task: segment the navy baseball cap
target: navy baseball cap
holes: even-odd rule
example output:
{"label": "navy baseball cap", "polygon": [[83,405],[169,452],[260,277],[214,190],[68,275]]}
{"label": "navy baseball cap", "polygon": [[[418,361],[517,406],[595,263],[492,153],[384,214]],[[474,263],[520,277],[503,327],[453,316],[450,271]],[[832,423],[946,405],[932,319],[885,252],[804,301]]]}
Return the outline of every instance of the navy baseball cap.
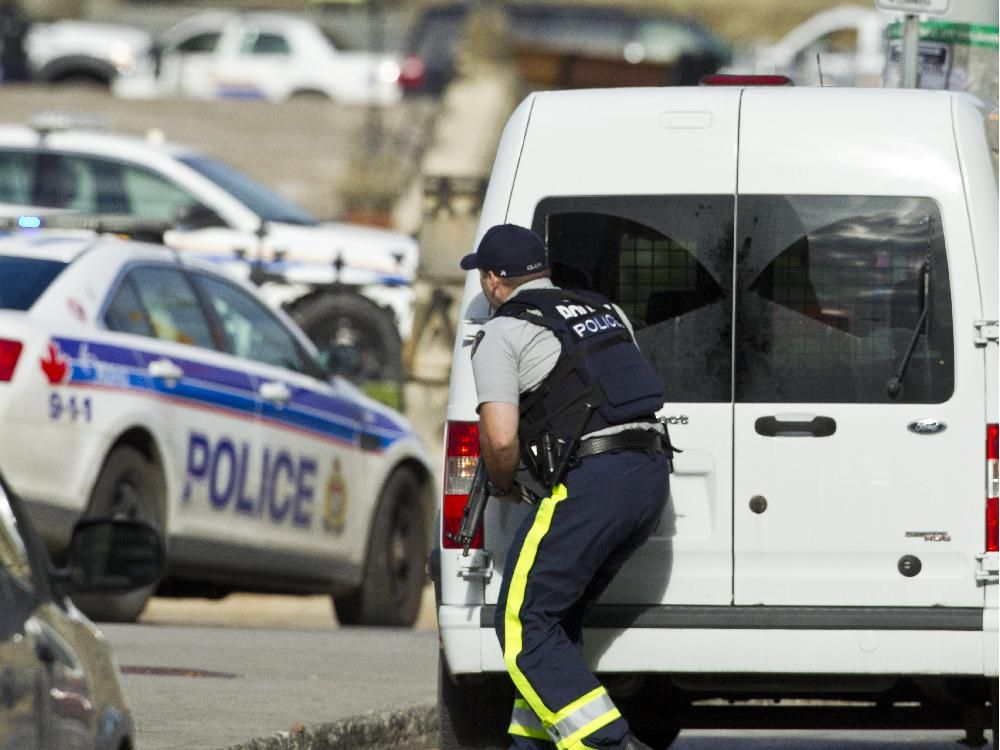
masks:
{"label": "navy baseball cap", "polygon": [[527,275],[548,269],[547,253],[543,240],[534,232],[524,227],[512,224],[494,225],[486,231],[479,244],[476,252],[467,255],[462,258],[460,265],[463,270],[477,269],[492,271],[502,277],[514,277]]}

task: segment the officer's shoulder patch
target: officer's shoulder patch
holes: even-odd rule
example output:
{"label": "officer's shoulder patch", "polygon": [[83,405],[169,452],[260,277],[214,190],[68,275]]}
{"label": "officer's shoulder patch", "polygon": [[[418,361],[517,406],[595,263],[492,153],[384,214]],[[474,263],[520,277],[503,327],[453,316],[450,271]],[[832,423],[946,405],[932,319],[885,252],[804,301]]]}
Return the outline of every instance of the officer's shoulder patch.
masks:
{"label": "officer's shoulder patch", "polygon": [[486,332],[484,329],[480,329],[477,333],[474,339],[470,356],[474,356],[481,342],[485,336]]}

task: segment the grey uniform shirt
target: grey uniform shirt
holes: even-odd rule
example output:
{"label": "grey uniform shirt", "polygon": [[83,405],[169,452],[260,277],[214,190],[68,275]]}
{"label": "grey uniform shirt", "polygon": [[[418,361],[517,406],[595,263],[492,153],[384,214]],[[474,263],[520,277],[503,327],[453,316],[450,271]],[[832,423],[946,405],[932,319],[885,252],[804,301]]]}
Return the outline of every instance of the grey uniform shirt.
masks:
{"label": "grey uniform shirt", "polygon": [[[483,326],[472,354],[472,363],[479,405],[489,402],[498,402],[519,405],[520,394],[536,389],[553,369],[562,351],[561,345],[555,335],[548,329],[521,319],[502,316],[490,318]],[[639,428],[663,431],[659,424],[636,423],[611,427],[583,436],[588,437]],[[515,290],[511,297],[516,297],[521,290],[556,288],[547,277],[527,282]],[[616,310],[632,332],[628,319],[616,305]]]}

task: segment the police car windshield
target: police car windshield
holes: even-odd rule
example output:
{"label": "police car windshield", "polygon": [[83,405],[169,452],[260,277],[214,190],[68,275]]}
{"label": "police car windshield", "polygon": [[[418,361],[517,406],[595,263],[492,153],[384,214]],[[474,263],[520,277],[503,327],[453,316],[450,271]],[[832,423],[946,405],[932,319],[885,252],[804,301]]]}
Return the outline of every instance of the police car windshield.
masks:
{"label": "police car windshield", "polygon": [[310,226],[318,223],[316,219],[307,212],[241,172],[221,162],[202,156],[182,156],[179,160],[221,187],[250,209],[264,221]]}
{"label": "police car windshield", "polygon": [[66,266],[63,262],[43,259],[0,256],[0,309],[27,311],[51,283]]}

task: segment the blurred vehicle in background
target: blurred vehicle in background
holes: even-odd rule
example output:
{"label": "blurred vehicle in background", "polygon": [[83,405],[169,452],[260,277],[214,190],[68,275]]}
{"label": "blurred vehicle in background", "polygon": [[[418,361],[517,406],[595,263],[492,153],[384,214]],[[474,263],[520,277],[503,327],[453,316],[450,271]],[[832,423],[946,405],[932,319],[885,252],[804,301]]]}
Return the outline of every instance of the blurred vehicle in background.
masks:
{"label": "blurred vehicle in background", "polygon": [[72,120],[55,117],[37,118],[33,127],[17,125],[0,126],[0,214],[68,211],[86,214],[117,214],[160,222],[179,222],[176,229],[164,238],[169,246],[209,259],[237,277],[254,280],[269,303],[287,310],[347,378],[370,385],[374,393],[384,382],[389,403],[399,405],[394,385],[402,380],[401,348],[412,327],[415,279],[420,251],[414,239],[401,233],[345,223],[319,222],[303,209],[226,164],[187,147],[75,126]]}
{"label": "blurred vehicle in background", "polygon": [[27,80],[28,74],[27,55],[24,48],[25,38],[30,25],[30,21],[18,0],[0,0],[0,83],[17,82]]}
{"label": "blurred vehicle in background", "polygon": [[774,44],[765,45],[736,58],[723,72],[736,73],[780,74],[788,76],[798,85],[880,87],[886,63],[886,29],[896,16],[872,7],[845,5],[820,12],[794,28]]}
{"label": "blurred vehicle in background", "polygon": [[202,99],[225,98],[256,99],[278,102],[295,97],[322,97],[346,104],[385,105],[397,101],[401,96],[399,62],[391,55],[348,49],[346,44],[308,18],[289,14],[208,12],[187,18],[168,30],[159,38],[159,54],[143,57],[136,75],[119,79],[113,89],[119,96],[136,97],[176,95]]}
{"label": "blurred vehicle in background", "polygon": [[[614,6],[535,5],[505,2],[514,61],[529,85],[551,88],[573,88],[595,86],[674,85],[696,84],[702,75],[711,73],[730,61],[730,46],[698,22],[690,18],[661,14],[641,13]],[[466,2],[431,6],[418,17],[411,30],[402,67],[401,84],[407,92],[439,95],[456,74],[456,59],[470,7]]]}
{"label": "blurred vehicle in background", "polygon": [[[0,233],[0,450],[10,482],[24,500],[52,554],[64,556],[74,523],[92,516],[133,517],[156,527],[167,540],[167,576],[159,593],[217,597],[231,590],[331,594],[341,624],[413,624],[425,583],[424,564],[434,504],[431,474],[424,447],[403,415],[366,396],[344,379],[330,375],[318,351],[284,313],[266,306],[250,286],[191,256],[165,247],[88,231],[41,228]],[[77,598],[77,606],[95,619],[130,621],[138,617],[155,586],[124,595]],[[51,221],[67,224],[82,217],[58,216]]]}
{"label": "blurred vehicle in background", "polygon": [[27,57],[29,80],[57,84],[89,85],[107,87],[120,76],[128,77],[136,73],[138,64],[154,55],[154,41],[151,35],[143,30],[125,25],[73,20],[62,20],[50,23],[32,23],[23,42]]}
{"label": "blurred vehicle in background", "polygon": [[74,528],[66,568],[55,569],[38,538],[23,504],[0,474],[0,691],[0,748],[7,750],[38,750],[42,748],[85,750],[128,750],[135,747],[135,724],[122,690],[121,675],[108,643],[95,627],[66,597],[67,593],[102,590],[120,591],[156,582],[163,570],[162,540],[149,525],[127,520],[92,519]]}

